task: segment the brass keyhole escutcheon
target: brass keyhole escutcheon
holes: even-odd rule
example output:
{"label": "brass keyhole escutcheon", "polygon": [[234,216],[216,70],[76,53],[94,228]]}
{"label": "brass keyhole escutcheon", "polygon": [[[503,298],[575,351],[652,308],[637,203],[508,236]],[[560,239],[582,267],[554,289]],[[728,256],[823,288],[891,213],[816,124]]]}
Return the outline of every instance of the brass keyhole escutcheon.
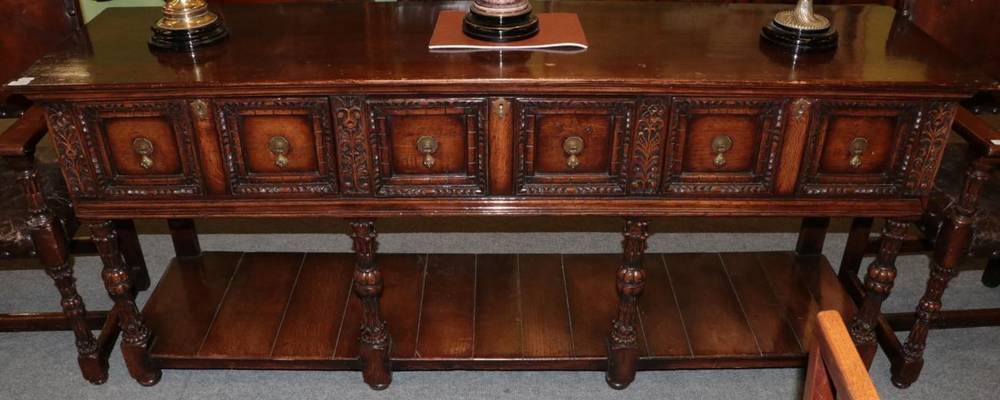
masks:
{"label": "brass keyhole escutcheon", "polygon": [[869,144],[867,139],[860,137],[856,138],[850,143],[849,150],[851,156],[849,164],[852,168],[860,168],[863,164],[862,156],[867,149]]}
{"label": "brass keyhole escutcheon", "polygon": [[432,168],[436,161],[433,155],[439,149],[439,143],[433,136],[421,136],[417,139],[416,146],[417,151],[424,156],[422,163],[426,168]]}
{"label": "brass keyhole escutcheon", "polygon": [[283,168],[287,166],[289,162],[288,155],[290,151],[290,142],[283,136],[272,136],[268,142],[268,149],[275,157],[274,163],[276,167]]}
{"label": "brass keyhole escutcheon", "polygon": [[204,101],[200,100],[196,100],[191,103],[191,107],[196,116],[198,120],[205,120],[208,115],[208,105]]}
{"label": "brass keyhole escutcheon", "polygon": [[723,168],[728,163],[725,157],[725,153],[732,149],[734,142],[730,136],[726,135],[718,135],[712,141],[711,146],[716,155],[713,162],[716,168]]}
{"label": "brass keyhole escutcheon", "polygon": [[142,137],[136,137],[132,143],[134,152],[141,157],[140,160],[139,165],[142,169],[147,170],[151,169],[154,165],[154,161],[152,157],[154,150],[154,144],[149,140]]}
{"label": "brass keyhole escutcheon", "polygon": [[579,159],[577,156],[581,154],[584,149],[584,140],[578,136],[570,136],[564,140],[563,145],[564,153],[568,156],[566,160],[566,164],[569,169],[575,169],[580,163]]}

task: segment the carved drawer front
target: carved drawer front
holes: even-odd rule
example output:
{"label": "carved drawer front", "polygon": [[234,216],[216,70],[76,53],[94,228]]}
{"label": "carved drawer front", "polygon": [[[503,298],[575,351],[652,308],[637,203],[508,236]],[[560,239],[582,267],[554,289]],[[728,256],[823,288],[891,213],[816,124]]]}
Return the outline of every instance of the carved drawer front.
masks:
{"label": "carved drawer front", "polygon": [[908,152],[911,140],[919,133],[920,104],[909,103],[834,101],[820,101],[815,104],[809,128],[807,146],[799,181],[800,195],[888,196],[897,196],[903,193],[910,156]]}
{"label": "carved drawer front", "polygon": [[765,195],[772,192],[779,151],[782,139],[782,110],[786,101],[781,99],[730,99],[708,98],[676,98],[673,103],[671,110],[663,189],[664,193],[683,194]]}
{"label": "carved drawer front", "polygon": [[376,194],[380,196],[477,196],[486,194],[486,139],[485,122],[487,106],[487,99],[475,98],[450,99],[368,99],[367,104],[371,128],[371,135],[377,155],[375,166],[375,180]]}
{"label": "carved drawer front", "polygon": [[521,195],[624,195],[626,188],[627,164],[625,148],[630,130],[634,101],[625,99],[566,99],[522,98],[515,102],[517,140],[515,162],[515,193]]}
{"label": "carved drawer front", "polygon": [[85,103],[79,105],[83,124],[83,144],[91,155],[92,170],[97,183],[95,188],[75,188],[99,197],[139,196],[152,197],[168,197],[197,195],[203,192],[201,179],[193,143],[193,129],[185,101],[164,101],[159,102],[111,103]]}
{"label": "carved drawer front", "polygon": [[221,119],[220,124],[229,183],[234,194],[243,195],[258,195],[295,193],[306,194],[327,194],[336,193],[335,155],[328,101],[324,98],[263,98],[259,99],[221,99],[217,101]]}

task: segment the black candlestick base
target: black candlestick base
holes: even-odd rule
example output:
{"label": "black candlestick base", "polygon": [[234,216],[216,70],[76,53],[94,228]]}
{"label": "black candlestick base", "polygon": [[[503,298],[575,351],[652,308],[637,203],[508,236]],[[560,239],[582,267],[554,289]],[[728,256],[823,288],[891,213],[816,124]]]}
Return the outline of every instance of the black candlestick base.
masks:
{"label": "black candlestick base", "polygon": [[502,17],[490,16],[479,14],[471,10],[465,17],[463,23],[463,32],[473,38],[487,41],[500,42],[507,42],[527,39],[536,35],[539,29],[537,17],[529,12],[519,15]]}
{"label": "black candlestick base", "polygon": [[795,52],[818,51],[831,50],[836,48],[838,43],[838,33],[831,27],[818,30],[803,30],[785,27],[772,21],[762,28],[761,34],[761,38],[768,42],[791,50]]}
{"label": "black candlestick base", "polygon": [[149,41],[150,48],[157,50],[180,51],[190,51],[213,44],[227,37],[229,33],[220,16],[211,24],[203,27],[187,30],[178,30],[166,29],[156,26],[151,27],[153,34]]}

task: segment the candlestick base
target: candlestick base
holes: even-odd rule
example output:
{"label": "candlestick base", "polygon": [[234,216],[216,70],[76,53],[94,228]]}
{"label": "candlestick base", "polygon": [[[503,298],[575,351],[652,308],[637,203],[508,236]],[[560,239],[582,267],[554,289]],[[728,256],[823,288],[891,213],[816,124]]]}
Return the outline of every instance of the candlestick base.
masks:
{"label": "candlestick base", "polygon": [[539,30],[538,18],[530,12],[532,8],[528,7],[526,11],[520,14],[506,15],[489,15],[478,12],[474,7],[463,19],[463,32],[470,37],[481,40],[497,42],[505,42],[523,40],[535,36]]}
{"label": "candlestick base", "polygon": [[190,51],[213,44],[227,37],[229,33],[221,19],[218,19],[211,24],[200,28],[175,30],[177,29],[166,29],[156,26],[151,27],[153,34],[149,41],[149,45],[152,49],[175,51]]}
{"label": "candlestick base", "polygon": [[837,46],[839,34],[831,26],[823,29],[797,29],[784,26],[772,21],[763,27],[761,33],[761,38],[768,42],[791,50],[795,52],[804,52],[834,50]]}

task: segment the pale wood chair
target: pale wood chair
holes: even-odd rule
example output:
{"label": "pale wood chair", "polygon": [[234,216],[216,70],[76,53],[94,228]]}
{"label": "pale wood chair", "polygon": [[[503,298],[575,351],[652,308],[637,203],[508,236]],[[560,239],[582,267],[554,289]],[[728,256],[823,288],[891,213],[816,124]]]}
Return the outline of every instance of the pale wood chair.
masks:
{"label": "pale wood chair", "polygon": [[803,400],[824,400],[828,399],[855,400],[878,400],[879,396],[864,364],[847,330],[840,312],[829,310],[817,313],[815,336],[810,350],[803,396]]}

